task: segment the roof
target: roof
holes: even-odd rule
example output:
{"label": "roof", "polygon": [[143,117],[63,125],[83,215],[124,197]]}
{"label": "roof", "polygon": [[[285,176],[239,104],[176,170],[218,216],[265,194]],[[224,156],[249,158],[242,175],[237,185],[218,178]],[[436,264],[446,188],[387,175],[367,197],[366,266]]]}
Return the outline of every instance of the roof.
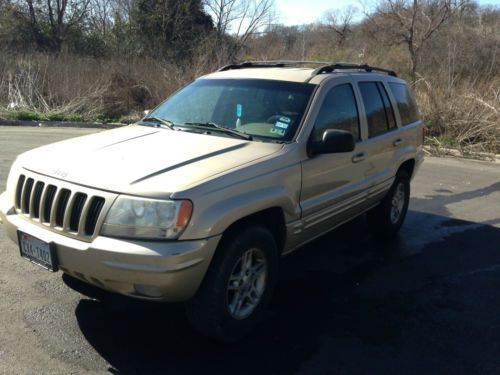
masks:
{"label": "roof", "polygon": [[233,79],[237,78],[242,79],[262,79],[277,80],[297,82],[304,82],[310,78],[314,69],[310,68],[282,67],[267,67],[265,68],[249,68],[235,69],[215,72],[207,75],[201,78],[219,79],[224,78]]}

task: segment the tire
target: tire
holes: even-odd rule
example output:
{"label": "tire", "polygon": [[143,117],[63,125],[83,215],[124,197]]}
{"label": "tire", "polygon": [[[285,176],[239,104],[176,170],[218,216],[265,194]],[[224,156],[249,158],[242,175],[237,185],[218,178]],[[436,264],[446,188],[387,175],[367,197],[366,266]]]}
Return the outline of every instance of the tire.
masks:
{"label": "tire", "polygon": [[367,217],[370,228],[374,235],[379,238],[386,239],[394,238],[403,224],[408,209],[410,193],[410,179],[408,173],[401,169],[397,174],[394,182],[389,191],[380,204],[368,212]]}
{"label": "tire", "polygon": [[205,335],[224,342],[234,342],[239,340],[249,333],[258,323],[265,311],[276,282],[278,267],[278,252],[274,238],[268,230],[259,226],[252,226],[224,236],[216,252],[202,284],[194,297],[185,304],[186,315],[191,324],[196,330]]}

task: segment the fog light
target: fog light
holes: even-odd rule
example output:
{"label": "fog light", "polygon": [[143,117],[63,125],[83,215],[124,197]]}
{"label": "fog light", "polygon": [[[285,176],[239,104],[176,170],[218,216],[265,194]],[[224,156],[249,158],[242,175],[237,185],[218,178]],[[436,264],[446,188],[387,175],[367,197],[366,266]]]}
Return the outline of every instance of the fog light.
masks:
{"label": "fog light", "polygon": [[139,284],[134,284],[134,288],[136,293],[147,297],[155,298],[159,298],[163,295],[162,294],[159,288],[154,286],[143,285]]}

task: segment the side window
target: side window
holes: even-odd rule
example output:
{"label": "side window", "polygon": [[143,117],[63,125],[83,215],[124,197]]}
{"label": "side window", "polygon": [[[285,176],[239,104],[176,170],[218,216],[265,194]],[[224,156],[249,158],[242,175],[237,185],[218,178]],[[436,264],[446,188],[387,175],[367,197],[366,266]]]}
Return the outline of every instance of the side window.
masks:
{"label": "side window", "polygon": [[396,100],[399,111],[401,117],[402,125],[406,125],[415,121],[419,120],[419,115],[415,100],[414,100],[413,96],[405,84],[395,83],[389,83],[389,86],[392,93]]}
{"label": "side window", "polygon": [[316,120],[313,132],[313,141],[320,141],[324,130],[329,129],[336,129],[348,131],[352,133],[355,140],[359,140],[360,135],[359,128],[359,116],[353,89],[350,84],[342,84],[333,88],[329,91],[322,104]]}
{"label": "side window", "polygon": [[378,82],[377,85],[379,89],[380,94],[381,93],[384,104],[386,114],[388,121],[389,127],[390,129],[395,128],[397,127],[393,108],[392,107],[389,97],[385,88],[381,82]]}
{"label": "side window", "polygon": [[388,118],[386,113],[386,109],[377,82],[360,82],[359,85],[365,109],[367,119],[369,138],[373,137],[382,133],[386,132],[389,128]]}

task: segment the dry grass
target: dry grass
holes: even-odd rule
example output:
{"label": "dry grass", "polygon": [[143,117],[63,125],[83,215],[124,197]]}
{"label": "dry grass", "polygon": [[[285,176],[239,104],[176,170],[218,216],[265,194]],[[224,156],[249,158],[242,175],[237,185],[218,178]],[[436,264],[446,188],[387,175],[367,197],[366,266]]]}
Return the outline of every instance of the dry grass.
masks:
{"label": "dry grass", "polygon": [[189,71],[151,59],[95,59],[69,55],[55,56],[37,54],[26,56],[0,56],[0,107],[13,107],[18,110],[41,112],[54,112],[68,114],[76,113],[83,114],[88,118],[105,117],[116,118],[154,106],[175,90],[194,78],[195,74],[203,70],[192,64]]}
{"label": "dry grass", "polygon": [[[7,107],[11,102],[18,110],[49,114],[76,115],[86,120],[122,119],[127,122],[137,120],[144,109],[152,108],[173,92],[195,78],[216,68],[208,53],[200,53],[200,57],[189,65],[181,67],[152,59],[98,59],[67,55],[53,56],[38,54],[26,56],[0,55],[0,116],[13,113]],[[464,152],[487,152],[500,153],[500,77],[485,77],[479,76],[474,79],[454,80],[452,86],[440,83],[443,79],[437,77],[421,78],[414,87],[422,115],[430,129],[429,144],[457,148]],[[384,65],[377,55],[366,58],[372,65]],[[397,61],[396,56],[391,56],[393,64]],[[331,56],[324,58],[332,60]]]}
{"label": "dry grass", "polygon": [[418,101],[422,115],[428,125],[430,132],[429,143],[437,147],[444,146],[458,148],[464,153],[479,152],[500,153],[500,81],[499,77],[494,77],[488,83],[484,82],[478,83],[465,80],[456,85],[451,92],[436,88],[427,82],[423,85],[419,85],[416,91]]}

